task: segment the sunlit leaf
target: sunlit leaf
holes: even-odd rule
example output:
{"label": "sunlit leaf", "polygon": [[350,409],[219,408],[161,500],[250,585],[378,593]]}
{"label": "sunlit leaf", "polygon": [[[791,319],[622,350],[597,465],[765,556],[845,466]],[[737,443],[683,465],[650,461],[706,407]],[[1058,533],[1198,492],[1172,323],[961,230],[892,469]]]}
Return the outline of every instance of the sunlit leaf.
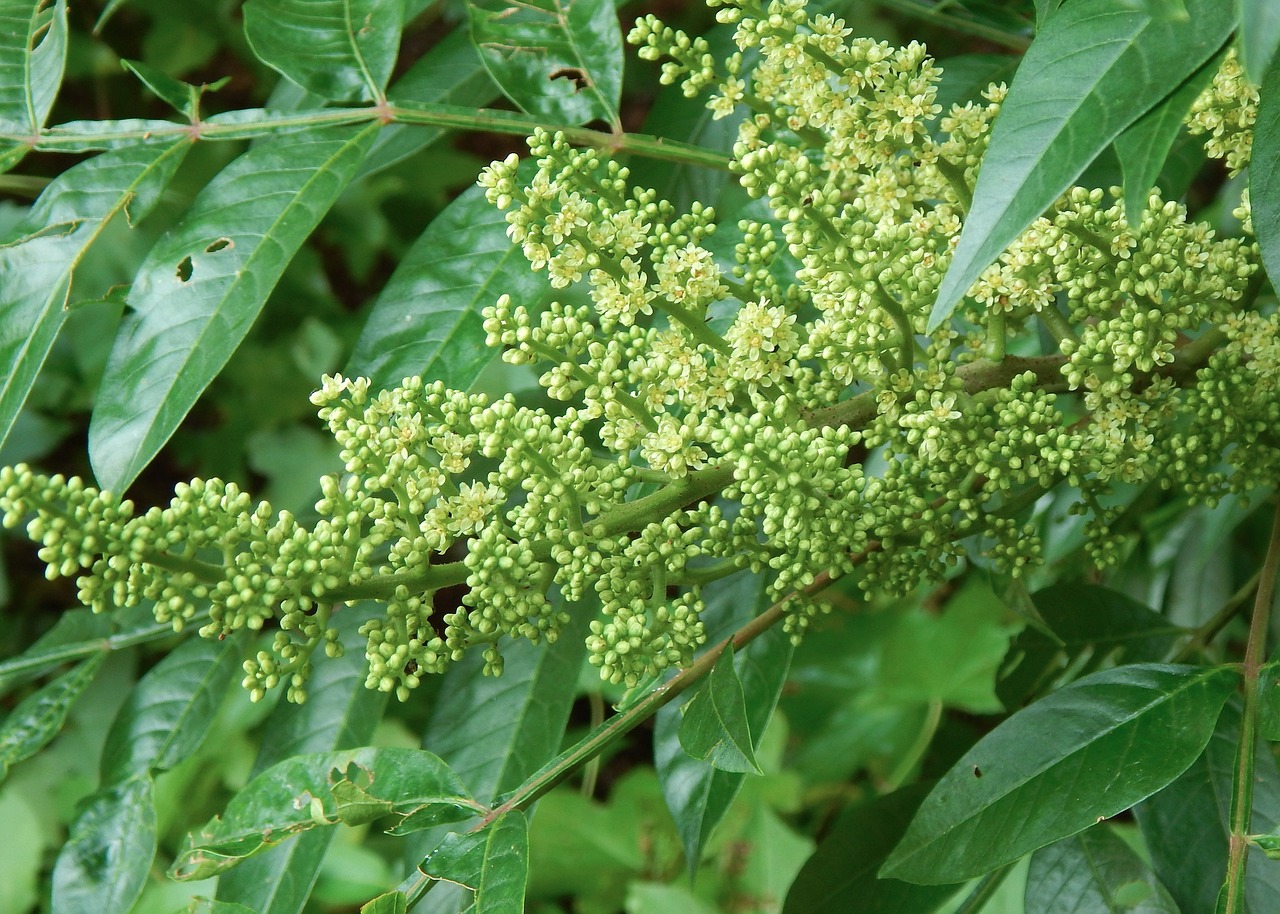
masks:
{"label": "sunlit leaf", "polygon": [[366,748],[336,752],[298,755],[276,764],[255,778],[230,801],[224,814],[211,820],[201,831],[190,834],[171,871],[175,879],[198,879],[219,873],[246,857],[309,829],[337,824],[360,825],[386,816],[398,832],[464,819],[476,813],[477,807],[455,774],[436,756],[421,750],[390,748]]}
{"label": "sunlit leaf", "polygon": [[4,778],[10,766],[33,755],[50,742],[61,730],[71,707],[92,681],[106,654],[98,654],[82,662],[72,670],[49,683],[25,699],[5,717],[0,727],[0,779]]}
{"label": "sunlit leaf", "polygon": [[70,827],[67,841],[60,852],[53,873],[52,914],[123,914],[131,908],[148,879],[156,847],[156,816],[151,778],[144,776],[108,788],[89,798]]}
{"label": "sunlit leaf", "polygon": [[294,82],[322,97],[343,101],[355,99],[374,100],[381,98],[394,66],[400,41],[402,6],[400,0],[247,0],[243,8],[245,35],[258,58]]}
{"label": "sunlit leaf", "polygon": [[[921,807],[903,839],[880,874],[922,884],[955,882],[981,875],[1124,810],[1166,786],[1191,765],[1210,738],[1220,711],[1239,679],[1232,669],[1151,664],[1120,667],[1084,677],[1018,712],[987,734],[944,776]],[[1020,824],[1015,830],[1006,826],[1014,819]]]}
{"label": "sunlit leaf", "polygon": [[1151,16],[1107,0],[1075,0],[1050,15],[1023,60],[997,117],[954,257],[941,286],[928,324],[933,328],[945,321],[983,270],[1070,186],[1094,158],[1133,122],[1157,104],[1217,52],[1235,27],[1235,5],[1217,0],[1188,0],[1189,18]]}
{"label": "sunlit leaf", "polygon": [[752,736],[748,722],[742,684],[733,665],[733,650],[724,650],[710,674],[693,697],[686,702],[678,734],[681,745],[693,757],[706,761],[719,770],[742,773],[762,773],[755,759]]}
{"label": "sunlit leaf", "polygon": [[128,297],[129,309],[113,348],[90,425],[89,448],[95,474],[104,488],[122,493],[168,439],[244,337],[294,254],[331,206],[367,152],[379,127],[373,125],[360,128],[331,128],[276,138],[256,145],[229,165],[200,193],[180,223],[155,245],[139,270]]}
{"label": "sunlit leaf", "polygon": [[434,879],[450,882],[471,889],[474,894],[473,914],[523,914],[525,890],[528,874],[528,827],[524,814],[519,811],[511,811],[503,814],[481,830],[463,834],[451,833],[423,864],[423,870]]}
{"label": "sunlit leaf", "polygon": [[496,84],[521,110],[559,124],[573,125],[599,119],[614,125],[617,121],[623,69],[622,39],[614,4],[609,0],[527,0],[516,5],[505,0],[468,0],[472,38]]}
{"label": "sunlit leaf", "polygon": [[157,202],[191,144],[184,142],[173,145],[139,145],[100,155],[67,170],[46,188],[18,228],[18,235],[0,247],[0,275],[6,277],[0,287],[0,442],[4,442],[63,324],[75,271],[92,245],[98,241],[107,225],[121,215],[132,223],[142,219]]}
{"label": "sunlit leaf", "polygon": [[375,303],[346,370],[348,374],[369,377],[377,388],[398,384],[407,376],[421,375],[427,380],[440,380],[457,389],[467,389],[500,350],[486,346],[481,309],[493,304],[504,292],[520,302],[535,304],[549,287],[546,272],[535,273],[519,249],[510,242],[502,212],[487,203],[480,188],[469,188],[436,217],[407,253]]}

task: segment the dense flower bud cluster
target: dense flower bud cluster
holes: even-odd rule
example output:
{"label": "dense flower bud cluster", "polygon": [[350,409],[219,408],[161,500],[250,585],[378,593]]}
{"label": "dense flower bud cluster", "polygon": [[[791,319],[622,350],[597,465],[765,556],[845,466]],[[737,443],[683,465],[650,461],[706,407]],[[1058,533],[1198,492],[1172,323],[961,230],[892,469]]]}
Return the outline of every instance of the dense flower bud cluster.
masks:
{"label": "dense flower bud cluster", "polygon": [[[1280,322],[1256,309],[1258,257],[1251,240],[1223,239],[1154,192],[1139,223],[1128,224],[1118,190],[1072,188],[981,274],[952,324],[927,333],[928,316],[957,240],[1003,85],[944,113],[935,100],[940,70],[918,43],[902,49],[859,37],[834,16],[808,17],[802,0],[717,2],[719,20],[734,25],[737,52],[716,62],[705,43],[646,16],[629,37],[692,97],[706,95],[714,116],[746,108],[730,166],[758,208],[737,224],[738,243],[713,245],[717,212],[697,203],[684,214],[651,190],[630,186],[628,168],[546,131],[531,136],[528,172],[514,155],[485,169],[479,181],[534,270],[546,271],[559,300],[543,306],[502,296],[483,312],[487,340],[512,364],[535,366],[556,413],[465,393],[414,378],[375,394],[366,381],[329,377],[313,400],[342,450],[345,472],[323,479],[318,522],[309,528],[215,479],[180,487],[171,507],[136,516],[130,502],[21,467],[0,471],[0,506],[8,526],[26,518],[52,575],[80,574],[82,598],[96,609],[148,600],[177,627],[207,608],[206,635],[279,624],[272,646],[245,665],[255,695],[280,683],[301,699],[314,648],[338,650],[330,618],[350,600],[381,599],[387,611],[366,624],[369,685],[401,695],[472,648],[484,651],[486,672],[501,672],[503,638],[555,639],[573,612],[594,612],[587,646],[604,679],[632,685],[689,660],[704,640],[703,590],[740,570],[767,575],[773,597],[790,601],[792,632],[829,607],[797,594],[824,579],[849,576],[869,593],[908,592],[980,552],[1000,571],[1017,576],[1041,557],[1034,504],[1050,487],[1068,485],[1091,520],[1087,547],[1097,563],[1115,562],[1125,545],[1114,529],[1117,484],[1162,483],[1205,501],[1273,483],[1280,466]],[[1231,56],[1190,117],[1234,170],[1246,162],[1256,94]],[[437,613],[437,591],[465,584],[461,608]]]}

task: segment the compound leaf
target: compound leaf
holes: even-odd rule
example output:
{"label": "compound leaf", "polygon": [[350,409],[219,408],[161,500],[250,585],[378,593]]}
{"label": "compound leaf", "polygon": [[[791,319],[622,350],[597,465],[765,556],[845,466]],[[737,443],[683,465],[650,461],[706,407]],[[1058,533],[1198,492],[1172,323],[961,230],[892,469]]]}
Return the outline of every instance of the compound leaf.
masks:
{"label": "compound leaf", "polygon": [[168,770],[191,755],[204,740],[217,709],[239,669],[240,640],[231,638],[221,641],[196,638],[183,643],[145,674],[130,693],[108,733],[101,762],[103,783],[110,784],[136,777]]}
{"label": "compound leaf", "polygon": [[524,0],[516,5],[506,0],[468,0],[471,35],[491,76],[506,96],[524,112],[560,124],[573,125],[595,120],[617,124],[623,70],[623,49],[615,5],[609,0]]}
{"label": "compound leaf", "polygon": [[522,914],[528,871],[528,829],[526,817],[517,810],[504,813],[480,831],[449,834],[423,864],[422,868],[431,878],[464,886],[474,893],[473,907],[467,910],[473,914]]}
{"label": "compound leaf", "polygon": [[33,755],[50,742],[61,730],[71,707],[92,681],[106,654],[98,654],[82,662],[78,666],[44,686],[17,705],[0,726],[0,779],[4,778],[9,766]]}
{"label": "compound leaf", "polygon": [[1221,47],[1235,27],[1235,4],[1212,0],[1188,0],[1188,18],[1155,16],[1106,0],[1080,0],[1065,5],[1048,17],[1022,62],[995,123],[955,254],[940,288],[929,322],[931,329],[944,322],[984,269],[1067,189],[1101,151],[1127,127],[1184,82]]}
{"label": "compound leaf", "polygon": [[137,274],[127,301],[129,309],[113,347],[90,424],[89,449],[94,472],[103,487],[121,493],[160,449],[244,337],[291,259],[336,199],[369,149],[379,127],[371,125],[358,128],[340,127],[278,137],[254,146],[230,164],[199,194],[183,220],[153,247]]}
{"label": "compound leaf", "polygon": [[71,826],[69,836],[59,855],[53,873],[52,914],[123,914],[132,907],[148,879],[156,847],[156,815],[151,778],[144,775],[104,789],[89,799]]}
{"label": "compound leaf", "polygon": [[[1239,678],[1231,669],[1149,664],[1120,667],[1084,677],[1013,715],[977,743],[940,781],[921,807],[903,839],[881,870],[882,875],[922,884],[955,882],[981,875],[1124,810],[1161,789],[1189,767],[1207,744],[1221,710]],[[1009,830],[1007,822],[1017,819],[1020,827]]]}
{"label": "compound leaf", "polygon": [[243,8],[245,37],[259,59],[289,79],[316,95],[340,101],[381,99],[395,63],[400,40],[402,9],[401,0],[247,0]]}
{"label": "compound leaf", "polygon": [[531,270],[528,262],[506,236],[506,222],[501,212],[487,203],[482,190],[477,187],[466,190],[433,220],[405,256],[375,303],[347,368],[347,373],[371,378],[376,388],[398,384],[407,376],[420,375],[429,380],[440,380],[457,389],[467,389],[497,354],[497,350],[487,346],[480,311],[506,292],[519,302],[536,303],[549,287],[546,273]]}
{"label": "compound leaf", "polygon": [[0,121],[7,129],[24,131],[33,136],[43,127],[62,81],[67,47],[67,8],[65,0],[1,0],[0,5]]}
{"label": "compound leaf", "polygon": [[457,777],[438,757],[421,750],[394,748],[363,748],[336,752],[299,755],[280,762],[256,777],[230,801],[223,816],[213,818],[200,832],[190,834],[170,873],[179,880],[199,879],[219,873],[242,859],[316,826],[364,824],[387,815],[397,822],[397,832],[465,819],[480,810]]}
{"label": "compound leaf", "polygon": [[65,320],[74,274],[83,258],[109,223],[122,213],[132,224],[145,216],[156,203],[191,145],[184,142],[172,145],[139,145],[99,155],[67,170],[45,189],[17,230],[17,235],[0,248],[0,343],[0,444],[5,440]]}

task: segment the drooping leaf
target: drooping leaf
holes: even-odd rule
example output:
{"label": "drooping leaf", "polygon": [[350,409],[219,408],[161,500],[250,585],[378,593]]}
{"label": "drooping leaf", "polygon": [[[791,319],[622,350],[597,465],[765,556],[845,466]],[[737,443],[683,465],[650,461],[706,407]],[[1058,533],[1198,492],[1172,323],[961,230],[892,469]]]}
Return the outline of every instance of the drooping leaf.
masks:
{"label": "drooping leaf", "polygon": [[1249,185],[1252,220],[1264,267],[1270,277],[1280,276],[1280,62],[1273,62],[1261,88],[1249,170]]}
{"label": "drooping leaf", "polygon": [[[720,822],[743,784],[744,775],[720,770],[687,754],[679,742],[680,713],[677,707],[668,704],[655,717],[654,758],[665,799],[680,832],[690,873],[696,871],[702,852],[715,826]],[[793,648],[789,637],[778,626],[763,634],[734,657],[744,694],[750,731],[759,738],[764,733],[779,698],[788,669]],[[710,643],[716,643],[769,604],[763,581],[757,576],[741,576],[707,594],[707,608],[703,613]]]}
{"label": "drooping leaf", "polygon": [[456,775],[436,756],[421,750],[393,748],[363,748],[336,752],[298,755],[277,764],[256,777],[230,801],[223,816],[213,818],[201,831],[189,835],[170,872],[177,880],[202,879],[233,866],[241,859],[314,827],[338,824],[362,824],[387,816],[397,821],[396,832],[465,819],[479,810]]}
{"label": "drooping leaf", "polygon": [[1028,873],[1025,900],[1027,914],[1094,914],[1101,911],[1110,914],[1179,914],[1179,908],[1146,862],[1106,825],[1100,824],[1079,834],[1043,848],[1032,855]]}
{"label": "drooping leaf", "polygon": [[[412,65],[387,91],[392,103],[409,102],[483,107],[501,94],[482,62],[465,29],[459,28],[451,32]],[[382,130],[357,174],[362,177],[392,165],[425,148],[445,134],[445,129],[418,125],[392,124]]]}
{"label": "drooping leaf", "polygon": [[[585,640],[591,612],[578,610],[553,644],[534,645],[522,639],[504,648],[504,671],[502,677],[481,676],[484,661],[478,652],[469,653],[448,669],[440,686],[447,699],[435,703],[422,740],[423,747],[443,758],[478,797],[491,800],[515,788],[552,758],[560,748],[575,696],[577,679],[586,653]],[[411,869],[445,837],[440,828],[412,836],[407,842],[406,863]],[[441,885],[423,899],[416,911],[433,914],[460,909],[460,900]]]}
{"label": "drooping leaf", "polygon": [[[264,740],[254,767],[254,776],[295,755],[353,748],[369,744],[387,701],[386,693],[365,688],[366,662],[358,629],[369,613],[358,606],[343,609],[334,620],[347,651],[341,657],[316,664],[308,684],[308,700],[302,704],[279,702],[263,727],[272,739]],[[258,914],[299,914],[306,903],[333,836],[332,829],[315,829],[295,836],[247,859],[218,878],[218,898],[241,904]]]}
{"label": "drooping leaf", "polygon": [[617,124],[623,67],[622,38],[614,5],[610,0],[527,0],[516,5],[504,0],[468,0],[472,38],[493,79],[511,101],[523,111],[557,124],[574,125],[596,120]]}
{"label": "drooping leaf", "polygon": [[[1179,778],[1136,808],[1137,819],[1150,850],[1152,867],[1182,912],[1213,911],[1223,882],[1228,853],[1230,809],[1241,718],[1238,702],[1229,702],[1203,754]],[[1268,746],[1259,742],[1255,758],[1251,831],[1258,832],[1274,831],[1280,824],[1280,772]],[[1266,859],[1261,849],[1251,848],[1245,876],[1245,914],[1267,914],[1280,909],[1280,868]]]}
{"label": "drooping leaf", "polygon": [[183,221],[156,244],[138,272],[128,298],[129,309],[112,350],[90,426],[89,447],[94,472],[104,488],[121,493],[163,445],[242,340],[295,252],[334,202],[368,150],[378,127],[317,129],[260,143],[231,163],[196,198]]}
{"label": "drooping leaf", "polygon": [[1164,659],[1183,631],[1168,619],[1122,593],[1100,586],[1075,581],[1046,587],[1031,596],[1036,610],[1054,638],[1031,627],[1024,629],[1009,647],[996,693],[1007,708],[1014,709],[1045,690],[1069,670],[1077,676],[1094,671],[1105,664],[1155,662]]}
{"label": "drooping leaf", "polygon": [[151,777],[142,776],[105,789],[90,798],[72,824],[67,841],[60,852],[53,873],[52,914],[125,914],[138,898],[148,878],[156,847],[156,815]]}
{"label": "drooping leaf", "polygon": [[136,777],[168,770],[191,755],[204,740],[218,706],[239,670],[240,658],[240,640],[231,638],[219,642],[196,637],[182,644],[146,673],[130,693],[108,733],[101,761],[103,783],[110,784]]}
{"label": "drooping leaf", "polygon": [[505,292],[518,302],[536,303],[549,287],[546,272],[534,273],[518,248],[509,242],[503,213],[488,204],[480,188],[470,188],[440,212],[408,252],[374,304],[347,368],[347,373],[371,378],[375,387],[393,386],[409,375],[421,375],[428,380],[441,380],[456,388],[467,389],[499,351],[486,346],[481,311]]}
{"label": "drooping leaf", "polygon": [[1280,6],[1270,0],[1239,0],[1241,8],[1240,26],[1238,30],[1239,53],[1249,81],[1261,85],[1270,66],[1280,40]]}
{"label": "drooping leaf", "polygon": [[464,886],[474,891],[473,913],[478,914],[523,914],[526,881],[528,877],[528,831],[527,820],[522,812],[516,810],[504,813],[483,829],[463,834],[451,832],[423,864],[423,870],[433,878]]}
{"label": "drooping leaf", "polygon": [[1224,52],[1213,56],[1171,94],[1127,128],[1116,138],[1114,145],[1124,178],[1125,219],[1131,227],[1138,225],[1147,207],[1150,191],[1154,188],[1168,158],[1191,105],[1216,72],[1223,56]]}
{"label": "drooping leaf", "polygon": [[928,324],[932,329],[945,321],[982,271],[1046,209],[1122,131],[1179,86],[1221,47],[1235,26],[1235,5],[1215,0],[1188,0],[1189,18],[1156,17],[1104,0],[1075,0],[1050,15],[1023,60],[997,118],[953,260],[943,280]]}
{"label": "drooping leaf", "polygon": [[375,101],[381,98],[395,64],[400,38],[402,7],[400,0],[247,0],[243,8],[245,36],[257,57],[289,79],[317,95],[340,101],[360,100]]}
{"label": "drooping leaf", "polygon": [[[1076,681],[1009,717],[961,758],[927,797],[904,837],[881,871],[882,875],[923,884],[955,882],[986,873],[1126,809],[1167,785],[1191,765],[1211,736],[1219,713],[1239,678],[1232,669],[1146,664],[1105,670]],[[1006,827],[1016,818],[1018,829]]]}
{"label": "drooping leaf", "polygon": [[116,619],[81,608],[65,611],[55,625],[22,654],[0,664],[0,695],[17,685],[48,671],[63,663],[89,655],[152,641],[174,634],[170,623],[156,623],[149,608],[135,608],[118,612],[124,618]]}
{"label": "drooping leaf", "polygon": [[932,785],[925,783],[910,786],[853,807],[842,813],[795,879],[787,894],[782,914],[841,914],[849,910],[850,899],[857,899],[858,914],[931,914],[960,887],[955,885],[925,886],[877,877],[877,871],[904,833],[912,817]]}
{"label": "drooping leaf", "polygon": [[67,9],[65,0],[3,0],[0,4],[0,122],[6,130],[24,131],[33,137],[43,127],[62,81],[67,45]]}
{"label": "drooping leaf", "polygon": [[706,761],[719,770],[742,773],[762,773],[755,759],[752,736],[748,723],[743,689],[733,664],[733,650],[726,649],[717,661],[712,671],[693,697],[684,706],[678,736],[681,745],[692,757]]}
{"label": "drooping leaf", "polygon": [[52,740],[61,730],[71,707],[92,681],[106,654],[98,654],[82,662],[75,668],[49,683],[25,699],[5,717],[0,727],[0,781],[4,778],[10,766],[35,754]]}
{"label": "drooping leaf", "polygon": [[19,234],[0,247],[0,275],[6,277],[0,287],[0,444],[5,440],[65,320],[67,306],[75,270],[109,223],[122,214],[132,223],[144,217],[156,203],[191,144],[184,142],[173,145],[139,145],[101,155],[68,169],[46,188],[18,229]]}

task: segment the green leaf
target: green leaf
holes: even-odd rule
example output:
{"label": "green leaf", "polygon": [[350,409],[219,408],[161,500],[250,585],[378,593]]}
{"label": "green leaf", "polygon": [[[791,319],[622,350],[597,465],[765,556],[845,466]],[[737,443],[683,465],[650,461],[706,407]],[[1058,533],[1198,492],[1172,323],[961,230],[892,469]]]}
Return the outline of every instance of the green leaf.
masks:
{"label": "green leaf", "polygon": [[[369,743],[386,706],[387,694],[364,686],[367,663],[358,629],[369,613],[369,608],[351,607],[336,615],[335,622],[346,650],[342,657],[316,664],[308,685],[308,700],[302,704],[278,702],[263,727],[273,738],[264,740],[254,766],[254,776],[295,755],[353,748]],[[306,903],[334,834],[330,828],[304,832],[251,857],[218,878],[218,898],[245,905],[257,914],[299,914]]]}
{"label": "green leaf", "polygon": [[210,899],[206,897],[198,897],[193,900],[186,910],[189,914],[261,914],[252,909],[239,904]]}
{"label": "green leaf", "polygon": [[802,868],[787,893],[783,914],[843,914],[848,911],[850,899],[857,899],[858,914],[932,914],[948,898],[958,892],[958,885],[924,886],[877,877],[877,870],[901,838],[932,784],[916,784],[850,808],[841,814],[814,853]]}
{"label": "green leaf", "polygon": [[734,667],[732,647],[722,652],[710,674],[691,699],[685,703],[678,733],[680,744],[692,757],[706,761],[719,770],[742,773],[763,773],[755,759],[752,737],[747,718],[743,689]]}
{"label": "green leaf", "polygon": [[105,656],[99,654],[89,658],[70,671],[49,683],[25,699],[8,714],[0,728],[0,781],[4,778],[10,766],[35,754],[52,740],[61,730],[71,707],[92,681]]}
{"label": "green leaf", "polygon": [[1261,88],[1249,172],[1249,185],[1252,220],[1263,263],[1270,278],[1280,277],[1280,62],[1274,62],[1268,72]]}
{"label": "green leaf", "polygon": [[154,94],[188,119],[193,121],[198,117],[201,98],[207,92],[217,91],[229,81],[229,77],[225,77],[211,84],[196,86],[173,78],[159,70],[142,62],[122,59],[121,64],[125,70],[131,73]]}
{"label": "green leaf", "polygon": [[1241,9],[1240,24],[1237,34],[1239,54],[1249,80],[1256,84],[1261,84],[1270,66],[1280,40],[1280,6],[1272,0],[1239,0]]}
{"label": "green leaf", "polygon": [[536,303],[549,288],[546,272],[535,273],[517,246],[512,245],[506,234],[506,222],[501,212],[487,203],[480,188],[474,186],[458,197],[432,221],[403,259],[374,304],[347,368],[347,374],[370,377],[376,389],[397,384],[406,376],[421,375],[428,380],[442,380],[452,387],[467,390],[499,350],[486,346],[481,311],[504,293],[521,302]]}
{"label": "green leaf", "polygon": [[[465,29],[459,28],[451,32],[419,59],[388,89],[388,96],[396,103],[437,104],[476,107],[485,106],[501,94],[489,75]],[[388,167],[424,149],[445,134],[445,129],[418,125],[392,124],[382,130],[358,173],[358,178]]]}
{"label": "green leaf", "polygon": [[1031,597],[1037,612],[1056,639],[1032,628],[1024,629],[1009,647],[997,693],[1006,708],[1015,709],[1041,693],[1066,674],[1077,678],[1107,664],[1154,662],[1164,659],[1184,631],[1168,619],[1118,591],[1092,584],[1071,582],[1043,588]]}
{"label": "green leaf", "polygon": [[101,764],[103,784],[112,784],[135,777],[169,770],[192,754],[204,740],[217,709],[239,671],[241,641],[232,638],[222,641],[195,638],[182,644],[145,674],[130,693],[108,733]]}
{"label": "green leaf", "polygon": [[167,440],[246,334],[294,254],[336,199],[366,153],[379,127],[316,129],[259,143],[230,164],[198,195],[182,221],[153,247],[140,269],[128,297],[129,308],[108,361],[89,431],[89,448],[94,471],[103,488],[122,493]]}
{"label": "green leaf", "polygon": [[522,914],[528,871],[528,827],[524,814],[517,810],[504,813],[480,831],[463,834],[451,833],[427,859],[422,868],[431,878],[464,886],[474,892],[473,914]]}
{"label": "green leaf", "polygon": [[4,694],[16,685],[50,670],[66,662],[100,652],[104,653],[134,644],[145,643],[173,635],[172,624],[156,623],[149,608],[139,608],[116,613],[124,617],[118,620],[82,608],[64,611],[55,625],[22,654],[0,664],[0,694]]}
{"label": "green leaf", "polygon": [[378,896],[367,903],[360,908],[360,914],[406,914],[408,907],[408,900],[405,894],[395,891]]}
{"label": "green leaf", "polygon": [[52,914],[123,914],[133,906],[148,878],[156,847],[156,816],[151,778],[145,776],[132,779],[99,792],[88,800],[71,826],[68,840],[59,853],[53,874]]}
{"label": "green leaf", "polygon": [[65,0],[1,0],[0,5],[0,124],[6,130],[24,131],[33,137],[43,127],[62,81],[67,45],[67,8]]}
{"label": "green leaf", "polygon": [[617,125],[623,71],[622,38],[614,5],[610,0],[527,0],[516,5],[506,0],[468,0],[471,35],[492,78],[512,102],[523,111],[557,124],[572,125],[598,120]]}
{"label": "green leaf", "polygon": [[240,860],[313,827],[337,824],[362,824],[384,816],[395,818],[398,831],[463,820],[479,810],[456,775],[436,756],[421,750],[394,748],[363,748],[336,752],[299,755],[278,763],[256,777],[230,801],[223,816],[212,819],[200,832],[189,835],[170,872],[175,879],[188,880],[208,877],[235,865]]}
{"label": "green leaf", "polygon": [[1187,79],[1224,44],[1235,25],[1234,5],[1220,0],[1188,0],[1191,16],[1185,20],[1153,16],[1120,7],[1112,0],[1080,0],[1065,5],[1049,17],[1024,58],[996,120],[955,254],[941,285],[929,322],[930,330],[945,321],[983,270],[1069,187],[1099,153],[1125,129]]}
{"label": "green leaf", "polygon": [[1126,809],[1164,787],[1190,766],[1211,736],[1217,717],[1239,678],[1232,669],[1150,664],[1110,669],[1076,681],[1008,718],[963,756],[926,799],[902,841],[881,870],[882,875],[923,884],[954,882],[981,875]]}
{"label": "green leaf", "polygon": [[1156,184],[1192,104],[1217,71],[1226,51],[1212,57],[1169,96],[1129,126],[1116,138],[1114,145],[1124,178],[1125,218],[1130,227],[1139,225],[1147,206],[1150,193]]}
{"label": "green leaf", "polygon": [[[1148,847],[1155,872],[1183,912],[1213,911],[1224,876],[1230,830],[1229,817],[1241,718],[1238,702],[1229,702],[1203,754],[1176,781],[1135,808],[1137,818]],[[1253,794],[1252,830],[1259,832],[1277,831],[1280,826],[1280,771],[1268,745],[1259,742],[1255,758]],[[1245,914],[1270,914],[1280,910],[1280,867],[1270,863],[1260,849],[1251,849],[1245,876]]]}
{"label": "green leaf", "polygon": [[[676,705],[667,705],[655,715],[654,758],[666,802],[680,832],[690,873],[695,872],[711,832],[722,819],[743,784],[744,774],[722,771],[688,755],[679,742],[680,713]],[[777,626],[767,631],[734,657],[746,702],[748,726],[753,734],[763,735],[777,703],[788,670],[793,647],[788,635]],[[741,575],[709,592],[703,615],[710,643],[716,643],[771,603],[759,575]]]}
{"label": "green leaf", "polygon": [[1280,661],[1272,661],[1265,664],[1259,673],[1258,692],[1259,707],[1258,718],[1258,733],[1263,739],[1274,742],[1280,741]]}
{"label": "green leaf", "polygon": [[19,234],[0,247],[0,274],[6,278],[0,286],[0,444],[5,440],[65,320],[68,301],[76,268],[110,223],[121,214],[132,224],[144,217],[157,202],[191,144],[184,142],[169,146],[141,145],[101,155],[68,169],[45,189],[17,230]]}
{"label": "green leaf", "polygon": [[257,57],[284,76],[316,95],[340,101],[381,99],[395,64],[400,38],[402,7],[400,0],[247,0],[243,8],[245,36]]}
{"label": "green leaf", "polygon": [[1114,914],[1179,914],[1179,908],[1146,862],[1106,825],[1098,825],[1037,851],[1031,857],[1026,890],[1026,914],[1094,914],[1099,911]]}

